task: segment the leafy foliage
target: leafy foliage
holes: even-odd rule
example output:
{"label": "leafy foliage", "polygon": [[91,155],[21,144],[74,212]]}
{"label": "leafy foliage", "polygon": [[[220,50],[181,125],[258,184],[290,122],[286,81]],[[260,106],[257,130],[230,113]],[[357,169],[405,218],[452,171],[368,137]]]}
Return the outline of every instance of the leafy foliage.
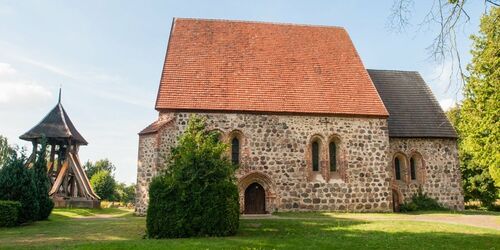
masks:
{"label": "leafy foliage", "polygon": [[491,9],[490,13],[482,17],[480,28],[480,34],[473,37],[472,62],[467,66],[470,74],[464,87],[464,99],[461,107],[450,110],[448,116],[456,128],[459,135],[459,150],[464,191],[466,200],[479,200],[485,207],[491,207],[498,195],[500,184],[500,93],[499,89],[500,77],[500,25],[500,8],[496,7]]}
{"label": "leafy foliage", "polygon": [[408,202],[406,202],[400,206],[400,210],[401,212],[422,211],[432,211],[447,210],[439,204],[436,200],[430,197],[419,188],[417,192],[418,193],[413,194],[411,200]]}
{"label": "leafy foliage", "polygon": [[120,183],[115,186],[115,193],[114,198],[118,201],[125,203],[134,203],[135,201],[135,184],[127,185],[124,183]]}
{"label": "leafy foliage", "polygon": [[21,207],[21,203],[14,201],[8,201],[0,200],[0,227],[12,227],[18,225],[19,219],[19,214]]}
{"label": "leafy foliage", "polygon": [[92,187],[96,193],[101,199],[106,200],[114,200],[115,189],[116,183],[113,177],[109,171],[103,170],[94,174],[90,180],[90,185],[91,183]]}
{"label": "leafy foliage", "polygon": [[184,133],[179,138],[177,146],[172,149],[165,173],[154,178],[150,184],[149,195],[149,205],[147,213],[147,235],[152,238],[174,238],[196,236],[221,236],[234,235],[239,227],[239,204],[238,191],[234,178],[235,166],[224,156],[227,146],[218,140],[219,136],[217,132],[206,132],[205,127],[205,121],[200,117],[192,116]]}
{"label": "leafy foliage", "polygon": [[42,142],[40,151],[38,151],[37,158],[33,166],[33,173],[34,183],[36,187],[36,195],[39,205],[38,216],[37,220],[44,220],[48,218],[51,213],[54,206],[53,202],[48,195],[50,187],[50,182],[47,173],[46,147],[46,143]]}
{"label": "leafy foliage", "polygon": [[459,106],[449,110],[446,114],[457,131],[458,135],[460,167],[462,176],[462,184],[464,192],[464,198],[466,202],[476,200],[481,201],[483,206],[491,208],[498,194],[498,190],[495,186],[494,182],[490,175],[488,168],[479,165],[472,161],[472,155],[463,144],[464,144],[463,139],[468,134],[463,129],[462,124],[464,123],[462,115],[462,108]]}
{"label": "leafy foliage", "polygon": [[8,157],[3,167],[0,171],[0,200],[6,200],[17,201],[21,203],[21,209],[19,217],[19,223],[34,221],[38,219],[39,203],[37,197],[36,187],[33,176],[33,170],[25,167],[26,158],[23,152],[20,153],[12,151]]}
{"label": "leafy foliage", "polygon": [[84,165],[83,167],[85,171],[88,178],[90,179],[97,173],[101,171],[107,171],[111,174],[113,174],[116,169],[116,168],[112,162],[111,162],[107,159],[102,159],[92,163],[91,161],[87,161]]}

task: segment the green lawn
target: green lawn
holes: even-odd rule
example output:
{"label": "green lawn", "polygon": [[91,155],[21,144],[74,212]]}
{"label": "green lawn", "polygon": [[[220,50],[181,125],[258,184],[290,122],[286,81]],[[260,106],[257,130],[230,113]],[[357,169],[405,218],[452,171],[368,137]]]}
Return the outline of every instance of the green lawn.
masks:
{"label": "green lawn", "polygon": [[[280,213],[277,218],[268,219],[242,219],[239,234],[233,237],[156,240],[143,239],[145,227],[145,217],[134,217],[130,211],[117,209],[90,210],[86,209],[55,209],[50,220],[16,228],[0,229],[0,249],[38,248],[47,249],[194,249],[359,249],[500,249],[500,231],[498,230],[443,223],[408,221],[400,220],[411,215],[391,214],[351,214],[329,213]],[[367,216],[381,217],[385,220],[365,220]]]}

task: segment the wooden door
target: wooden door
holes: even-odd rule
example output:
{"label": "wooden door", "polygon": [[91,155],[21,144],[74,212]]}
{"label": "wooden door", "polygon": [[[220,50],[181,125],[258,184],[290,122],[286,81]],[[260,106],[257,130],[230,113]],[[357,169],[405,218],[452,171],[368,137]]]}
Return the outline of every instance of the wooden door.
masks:
{"label": "wooden door", "polygon": [[248,214],[264,214],[265,212],[265,191],[263,187],[259,184],[257,183],[252,183],[245,191],[245,213]]}
{"label": "wooden door", "polygon": [[392,196],[393,210],[395,212],[399,212],[400,208],[399,210],[399,193],[395,190],[393,188],[392,192]]}

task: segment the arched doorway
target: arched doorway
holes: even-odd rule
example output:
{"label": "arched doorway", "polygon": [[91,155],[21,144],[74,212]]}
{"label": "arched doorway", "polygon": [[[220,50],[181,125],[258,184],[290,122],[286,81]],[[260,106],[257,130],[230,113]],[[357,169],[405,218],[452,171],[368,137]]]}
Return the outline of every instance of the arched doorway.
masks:
{"label": "arched doorway", "polygon": [[259,184],[257,183],[253,183],[247,187],[245,191],[245,213],[248,214],[264,214],[265,212],[265,192],[264,188]]}
{"label": "arched doorway", "polygon": [[395,212],[399,212],[400,210],[399,205],[400,207],[399,200],[399,192],[398,194],[397,190],[393,189],[392,192],[392,199],[393,211]]}

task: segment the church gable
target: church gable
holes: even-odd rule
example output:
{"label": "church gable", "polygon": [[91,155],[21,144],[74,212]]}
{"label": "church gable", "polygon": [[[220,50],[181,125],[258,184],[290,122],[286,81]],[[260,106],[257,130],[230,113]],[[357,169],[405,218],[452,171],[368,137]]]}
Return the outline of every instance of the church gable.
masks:
{"label": "church gable", "polygon": [[386,117],[388,114],[348,34],[343,28],[334,27],[216,20],[186,19],[174,19],[172,27],[156,105],[156,110],[188,110],[260,112],[371,116]]}

